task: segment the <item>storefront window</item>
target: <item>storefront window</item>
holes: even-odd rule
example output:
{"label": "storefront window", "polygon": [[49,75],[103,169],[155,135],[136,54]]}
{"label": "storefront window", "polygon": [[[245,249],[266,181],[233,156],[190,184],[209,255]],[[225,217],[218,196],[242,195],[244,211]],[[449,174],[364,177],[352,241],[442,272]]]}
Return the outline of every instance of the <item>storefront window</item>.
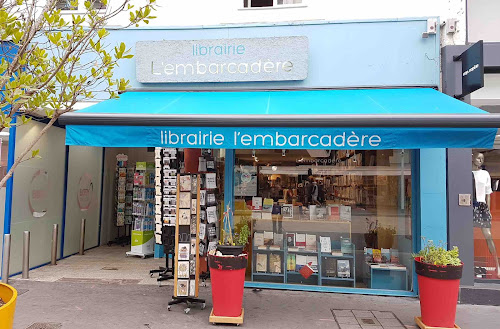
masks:
{"label": "storefront window", "polygon": [[473,172],[472,176],[473,196],[473,215],[474,237],[474,267],[475,277],[480,280],[499,279],[500,269],[498,254],[500,246],[500,194],[499,190],[500,174],[500,150],[495,149],[493,150],[473,150],[472,159],[472,166]]}
{"label": "storefront window", "polygon": [[248,223],[252,233],[252,238],[248,250],[250,257],[246,278],[250,281],[312,285],[401,290],[411,290],[412,285],[411,178],[410,151],[402,150],[358,151],[352,150],[236,150],[235,177],[235,209],[234,213],[236,230]]}

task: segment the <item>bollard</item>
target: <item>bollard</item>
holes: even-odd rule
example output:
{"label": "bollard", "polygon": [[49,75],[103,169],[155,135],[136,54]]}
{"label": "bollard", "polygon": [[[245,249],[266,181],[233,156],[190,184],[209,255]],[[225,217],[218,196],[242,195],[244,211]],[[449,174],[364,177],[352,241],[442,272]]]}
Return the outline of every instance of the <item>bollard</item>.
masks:
{"label": "bollard", "polygon": [[30,244],[30,232],[28,231],[24,231],[23,240],[23,259],[22,274],[22,278],[24,279],[28,279],[29,277],[29,264]]}
{"label": "bollard", "polygon": [[80,255],[84,255],[84,251],[85,237],[85,218],[82,218],[81,225],[81,229],[80,244],[80,248],[79,253]]}
{"label": "bollard", "polygon": [[2,283],[8,284],[9,274],[10,257],[11,239],[11,235],[9,234],[5,234],[4,237],[3,261],[2,269]]}
{"label": "bollard", "polygon": [[58,237],[58,224],[54,224],[53,227],[52,241],[51,260],[51,265],[56,265],[57,263],[57,257]]}

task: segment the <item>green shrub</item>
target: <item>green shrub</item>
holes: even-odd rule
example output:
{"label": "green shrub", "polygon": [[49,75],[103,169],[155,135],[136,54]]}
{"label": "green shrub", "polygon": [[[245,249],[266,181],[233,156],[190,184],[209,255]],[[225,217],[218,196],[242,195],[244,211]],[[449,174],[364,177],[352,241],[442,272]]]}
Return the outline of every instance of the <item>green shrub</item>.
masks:
{"label": "green shrub", "polygon": [[454,266],[460,266],[462,263],[459,257],[459,251],[458,247],[454,246],[451,250],[447,250],[444,246],[435,246],[432,240],[429,240],[425,245],[423,249],[417,254],[412,255],[415,257],[420,257],[421,262],[436,265],[445,266],[449,265]]}

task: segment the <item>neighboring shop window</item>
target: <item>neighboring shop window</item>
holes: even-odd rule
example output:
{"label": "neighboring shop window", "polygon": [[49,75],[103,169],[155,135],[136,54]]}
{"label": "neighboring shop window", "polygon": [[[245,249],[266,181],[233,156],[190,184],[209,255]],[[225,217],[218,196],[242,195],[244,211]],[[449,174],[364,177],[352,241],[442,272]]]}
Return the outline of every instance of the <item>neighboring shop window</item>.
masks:
{"label": "neighboring shop window", "polygon": [[[56,4],[56,9],[59,9],[63,11],[67,11],[72,10],[72,11],[77,10],[79,9],[78,6],[72,6],[72,0],[58,0]],[[91,0],[91,3],[94,9],[103,10],[107,7],[103,0]],[[82,7],[80,9],[83,10],[84,8],[84,1],[79,1],[79,5]]]}
{"label": "neighboring shop window", "polygon": [[245,0],[243,1],[245,9],[246,8],[251,7],[279,7],[285,5],[299,5],[303,4],[303,0]]}
{"label": "neighboring shop window", "polygon": [[500,242],[500,194],[499,190],[500,174],[500,150],[473,150],[472,159],[472,173],[471,178],[473,190],[473,218],[472,218],[474,229],[474,267],[476,279],[498,279],[500,276],[499,254]]}
{"label": "neighboring shop window", "polygon": [[400,290],[411,290],[412,265],[411,198],[411,167],[410,150],[353,151],[299,150],[236,150],[235,177],[235,208],[234,212],[236,232],[246,223],[250,226],[252,237],[248,250],[250,257],[247,280],[278,283]]}

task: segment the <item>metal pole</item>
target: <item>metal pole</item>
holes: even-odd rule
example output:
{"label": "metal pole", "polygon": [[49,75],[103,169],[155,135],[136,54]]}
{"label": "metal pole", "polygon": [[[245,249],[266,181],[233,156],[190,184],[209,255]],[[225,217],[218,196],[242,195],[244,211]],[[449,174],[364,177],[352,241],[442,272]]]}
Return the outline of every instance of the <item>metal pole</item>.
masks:
{"label": "metal pole", "polygon": [[11,235],[9,234],[5,234],[4,237],[3,261],[2,269],[2,283],[8,284],[9,274],[10,257],[11,239]]}
{"label": "metal pole", "polygon": [[24,279],[28,279],[29,277],[29,264],[30,244],[30,232],[28,231],[24,231],[23,240],[23,257],[22,278]]}
{"label": "metal pole", "polygon": [[52,241],[51,260],[51,265],[56,265],[57,263],[57,258],[58,238],[58,224],[54,224],[53,227]]}
{"label": "metal pole", "polygon": [[79,253],[80,255],[84,255],[84,251],[85,237],[85,218],[82,218],[81,223],[81,229],[80,244],[80,248]]}

